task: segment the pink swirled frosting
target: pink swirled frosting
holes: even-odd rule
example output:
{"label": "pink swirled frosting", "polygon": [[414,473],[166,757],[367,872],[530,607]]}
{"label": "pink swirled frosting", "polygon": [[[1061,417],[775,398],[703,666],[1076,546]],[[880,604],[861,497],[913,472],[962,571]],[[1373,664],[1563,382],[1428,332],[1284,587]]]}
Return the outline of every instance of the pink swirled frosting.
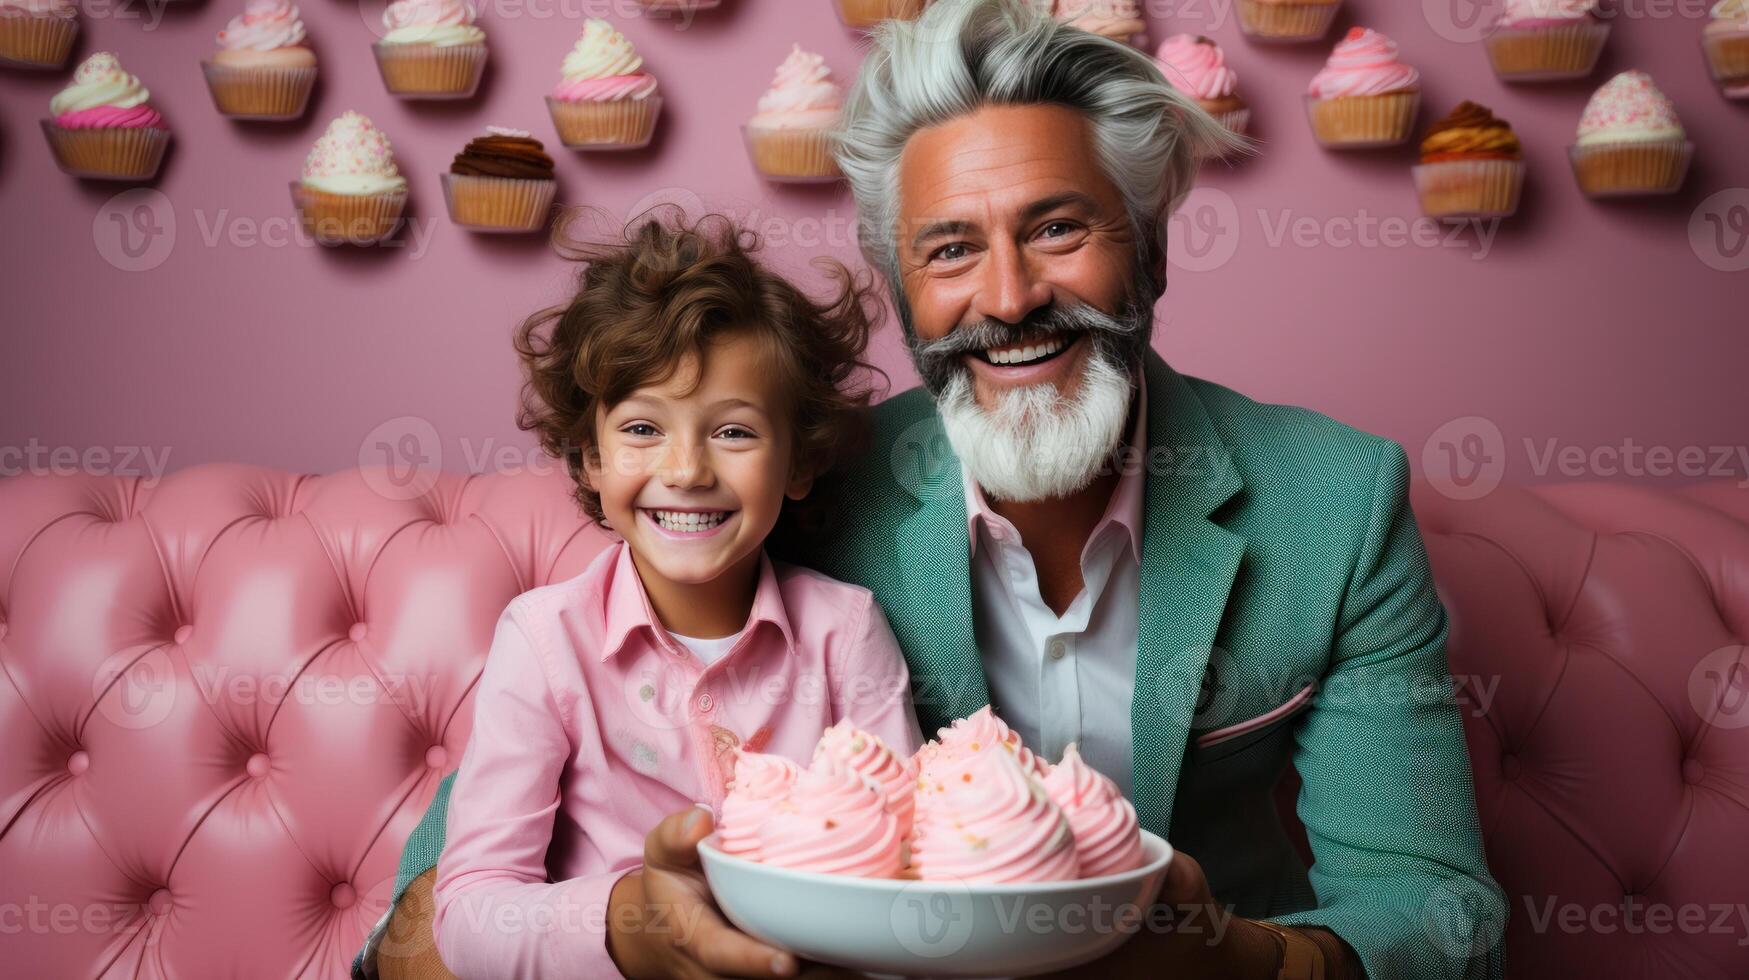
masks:
{"label": "pink swirled frosting", "polygon": [[764,128],[823,128],[835,125],[842,109],[844,94],[820,55],[805,51],[797,44],[776,71],[771,87],[757,102],[757,112],[749,125]]}
{"label": "pink swirled frosting", "polygon": [[719,848],[726,853],[757,859],[759,855],[760,832],[766,820],[788,794],[799,776],[800,768],[789,758],[737,748],[732,785],[721,807],[721,817],[718,827]]}
{"label": "pink swirled frosting", "polygon": [[1063,811],[1070,824],[1075,839],[1081,876],[1094,877],[1132,870],[1140,866],[1144,859],[1137,815],[1131,802],[1122,796],[1113,780],[1086,764],[1080,756],[1077,745],[1070,743],[1062,760],[1042,782],[1046,792]]}
{"label": "pink swirled frosting", "polygon": [[918,769],[922,775],[937,775],[946,768],[951,768],[973,755],[999,747],[1013,755],[1023,768],[1039,779],[1049,773],[1049,764],[1024,745],[1019,735],[997,717],[991,706],[986,705],[968,717],[953,721],[950,726],[939,730],[936,742],[927,744],[917,752]]}
{"label": "pink swirled frosting", "polygon": [[112,52],[95,52],[76,67],[71,84],[50,98],[50,109],[55,125],[68,129],[99,128],[164,128],[164,118],[148,104],[150,93],[137,77],[127,72]]}
{"label": "pink swirled frosting", "polygon": [[777,804],[763,825],[759,845],[760,860],[767,864],[807,871],[879,878],[894,878],[902,868],[902,840],[896,819],[887,809],[886,793],[877,782],[849,767],[827,758],[818,760],[799,775],[786,797]]}
{"label": "pink swirled frosting", "polygon": [[306,37],[305,27],[300,18],[299,8],[288,0],[248,0],[244,13],[231,19],[217,37],[218,46],[227,50],[269,51],[301,45]]}
{"label": "pink swirled frosting", "polygon": [[586,20],[582,33],[561,65],[561,79],[551,95],[556,99],[569,102],[608,101],[647,98],[657,90],[657,82],[654,76],[643,69],[643,60],[627,38],[607,21],[597,18]]}
{"label": "pink swirled frosting", "polygon": [[877,737],[856,727],[849,719],[844,719],[824,731],[816,748],[815,759],[831,759],[873,779],[884,790],[888,810],[897,819],[901,836],[909,835],[912,824],[914,809],[916,772],[910,760],[900,758]]}
{"label": "pink swirled frosting", "polygon": [[1080,874],[1076,844],[1069,821],[1035,776],[1024,767],[1013,752],[983,750],[937,772],[942,778],[936,803],[918,807],[910,851],[912,870],[918,878],[992,882],[1037,882],[1075,879]]}
{"label": "pink swirled frosting", "polygon": [[1158,48],[1156,59],[1168,81],[1176,88],[1198,99],[1210,100],[1232,96],[1237,89],[1237,74],[1226,65],[1224,54],[1214,42],[1206,37],[1188,34],[1177,34],[1165,40]]}
{"label": "pink swirled frosting", "polygon": [[1367,28],[1353,27],[1335,47],[1324,67],[1314,76],[1308,88],[1308,94],[1316,98],[1330,98],[1379,95],[1416,89],[1419,81],[1419,71],[1399,61],[1397,44],[1384,35]]}

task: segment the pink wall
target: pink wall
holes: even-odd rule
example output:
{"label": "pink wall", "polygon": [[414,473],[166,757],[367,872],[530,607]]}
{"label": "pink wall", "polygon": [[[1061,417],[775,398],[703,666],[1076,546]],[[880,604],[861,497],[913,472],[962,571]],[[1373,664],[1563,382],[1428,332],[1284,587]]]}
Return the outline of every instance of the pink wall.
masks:
{"label": "pink wall", "polygon": [[[88,13],[78,55],[110,48],[145,81],[177,133],[154,210],[133,211],[169,233],[131,239],[154,269],[134,273],[107,205],[120,186],[77,182],[56,172],[36,124],[65,75],[0,76],[0,197],[4,335],[0,375],[1,467],[54,466],[49,450],[99,450],[94,467],[119,468],[141,447],[173,469],[207,460],[239,460],[319,472],[379,460],[376,444],[413,434],[451,470],[521,461],[528,442],[510,421],[518,375],[506,338],[521,316],[562,296],[568,270],[535,240],[472,236],[448,224],[437,180],[452,154],[486,123],[524,127],[553,142],[542,98],[585,15],[608,13],[634,41],[669,93],[666,114],[652,150],[623,156],[558,153],[562,199],[622,213],[656,189],[750,216],[795,268],[820,252],[855,260],[850,201],[841,190],[776,190],[748,167],[737,128],[793,40],[819,51],[845,76],[855,71],[859,49],[823,0],[729,0],[689,24],[640,16],[633,0],[491,0],[482,17],[493,55],[481,97],[459,105],[401,103],[384,93],[368,49],[377,1],[306,0],[303,11],[321,58],[322,79],[308,117],[287,127],[229,124],[213,111],[198,68],[235,0],[176,0],[160,13],[107,0],[101,19]],[[1531,165],[1525,207],[1486,242],[1468,233],[1456,247],[1379,242],[1418,215],[1409,180],[1410,150],[1334,156],[1314,146],[1298,95],[1327,48],[1264,48],[1243,41],[1227,0],[1149,0],[1154,42],[1178,29],[1209,33],[1225,46],[1267,145],[1260,159],[1209,174],[1174,242],[1183,257],[1162,307],[1157,345],[1180,367],[1270,400],[1302,403],[1403,442],[1418,465],[1430,436],[1453,419],[1482,417],[1441,431],[1498,436],[1510,479],[1602,476],[1625,439],[1641,447],[1735,447],[1749,439],[1747,276],[1749,261],[1749,103],[1727,103],[1713,90],[1698,52],[1699,0],[1631,0],[1594,77],[1584,84],[1510,89],[1493,79],[1480,47],[1441,38],[1471,0],[1350,0],[1331,35],[1358,21],[1391,34],[1426,75],[1424,120],[1466,96],[1492,106],[1525,136]],[[415,231],[398,250],[339,251],[287,242],[288,184],[325,121],[348,107],[367,112],[391,137],[414,190]],[[1563,154],[1587,94],[1611,72],[1642,67],[1672,96],[1699,149],[1685,191],[1666,200],[1599,204],[1578,195]],[[891,329],[878,342],[878,359],[906,386],[913,378]],[[1537,465],[1549,443],[1581,458],[1579,472]],[[1706,451],[1714,474],[1749,478],[1744,462]],[[1721,247],[1710,236],[1722,218],[1734,222]]]}

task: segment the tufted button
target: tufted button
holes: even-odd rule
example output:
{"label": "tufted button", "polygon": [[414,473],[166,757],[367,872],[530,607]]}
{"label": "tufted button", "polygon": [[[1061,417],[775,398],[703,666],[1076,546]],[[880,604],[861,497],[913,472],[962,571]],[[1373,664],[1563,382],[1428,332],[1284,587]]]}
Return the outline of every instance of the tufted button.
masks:
{"label": "tufted button", "polygon": [[88,753],[83,750],[77,750],[69,758],[67,764],[68,772],[75,776],[81,775],[89,769],[89,760]]}
{"label": "tufted button", "polygon": [[1505,754],[1501,760],[1501,772],[1504,779],[1511,780],[1516,780],[1521,772],[1521,763],[1515,754]]}
{"label": "tufted button", "polygon": [[714,708],[714,700],[711,694],[707,692],[700,695],[697,700],[698,710],[703,713],[710,713]]}
{"label": "tufted button", "polygon": [[185,624],[178,627],[173,634],[173,642],[177,645],[184,645],[192,634],[192,625]]}
{"label": "tufted button", "polygon": [[432,769],[444,769],[447,762],[447,751],[443,745],[432,745],[426,750],[424,759],[427,766]]}
{"label": "tufted button", "polygon": [[171,896],[167,888],[157,888],[149,897],[147,904],[152,915],[165,915],[171,910],[172,904]]}
{"label": "tufted button", "polygon": [[1696,759],[1690,758],[1683,761],[1682,770],[1684,781],[1689,784],[1697,784],[1702,781],[1704,774],[1704,766]]}
{"label": "tufted button", "polygon": [[356,893],[354,888],[350,883],[342,882],[333,886],[330,895],[331,902],[337,909],[345,909],[351,907],[356,902]]}
{"label": "tufted button", "polygon": [[270,771],[270,765],[267,755],[259,752],[254,754],[247,760],[246,769],[249,776],[259,779],[267,776]]}
{"label": "tufted button", "polygon": [[367,628],[365,623],[361,622],[357,622],[352,625],[348,632],[348,638],[353,642],[359,642],[363,640],[367,634]]}

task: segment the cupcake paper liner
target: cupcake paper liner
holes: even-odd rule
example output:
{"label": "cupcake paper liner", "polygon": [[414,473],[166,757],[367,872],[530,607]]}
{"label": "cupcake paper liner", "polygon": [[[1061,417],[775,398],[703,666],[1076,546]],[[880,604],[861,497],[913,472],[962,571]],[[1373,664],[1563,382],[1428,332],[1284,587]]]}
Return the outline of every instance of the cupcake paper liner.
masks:
{"label": "cupcake paper liner", "polygon": [[398,227],[408,196],[407,189],[363,195],[336,194],[307,187],[300,181],[292,181],[291,194],[304,230],[321,245],[371,245],[390,237]]}
{"label": "cupcake paper liner", "polygon": [[62,128],[50,120],[42,120],[41,125],[58,165],[65,173],[82,178],[147,182],[157,174],[170,140],[170,130],[153,127],[112,127],[77,129]]}
{"label": "cupcake paper liner", "polygon": [[1703,35],[1703,47],[1711,74],[1725,96],[1732,99],[1749,99],[1749,31],[1736,33]]}
{"label": "cupcake paper liner", "polygon": [[1576,179],[1582,191],[1592,197],[1670,194],[1679,189],[1686,175],[1695,145],[1681,138],[1654,141],[1606,143],[1570,146],[1569,152]]}
{"label": "cupcake paper liner", "polygon": [[0,64],[14,67],[44,70],[59,70],[65,66],[79,29],[77,16],[8,13],[0,16]]}
{"label": "cupcake paper liner", "polygon": [[841,179],[842,175],[833,156],[830,130],[823,129],[803,129],[759,128],[743,125],[743,132],[749,155],[755,168],[769,180],[781,183],[824,183]]}
{"label": "cupcake paper liner", "polygon": [[471,97],[476,91],[486,63],[488,50],[484,43],[449,46],[426,44],[389,44],[379,41],[373,45],[380,73],[388,92],[404,99],[463,99]]}
{"label": "cupcake paper liner", "polygon": [[1572,79],[1586,76],[1593,70],[1611,30],[1611,22],[1588,19],[1566,24],[1529,28],[1499,27],[1484,40],[1496,77],[1509,82],[1527,82]]}
{"label": "cupcake paper liner", "polygon": [[1423,212],[1429,218],[1504,218],[1516,212],[1520,199],[1525,166],[1522,160],[1496,159],[1459,160],[1420,164],[1411,169]]}
{"label": "cupcake paper liner", "polygon": [[611,151],[638,149],[650,144],[662,105],[662,96],[652,95],[642,99],[572,102],[548,96],[546,100],[560,143],[570,149]]}
{"label": "cupcake paper liner", "polygon": [[271,121],[296,119],[302,115],[307,105],[317,73],[317,67],[239,67],[222,65],[203,60],[202,68],[215,105],[221,114],[233,119]]}
{"label": "cupcake paper liner", "polygon": [[538,231],[544,228],[556,193],[557,180],[496,177],[445,173],[440,176],[448,211],[454,223],[475,231],[509,233]]}
{"label": "cupcake paper liner", "polygon": [[834,5],[842,22],[848,27],[859,30],[868,30],[878,25],[882,20],[895,18],[906,19],[917,17],[923,6],[923,0],[836,0]]}
{"label": "cupcake paper liner", "polygon": [[1374,95],[1327,98],[1305,97],[1309,118],[1315,137],[1322,146],[1334,149],[1362,149],[1397,145],[1409,140],[1420,102],[1420,90]]}
{"label": "cupcake paper liner", "polygon": [[1238,5],[1240,26],[1243,33],[1254,41],[1289,43],[1318,41],[1325,36],[1340,5],[1339,1],[1323,3],[1277,3],[1264,0],[1240,0]]}

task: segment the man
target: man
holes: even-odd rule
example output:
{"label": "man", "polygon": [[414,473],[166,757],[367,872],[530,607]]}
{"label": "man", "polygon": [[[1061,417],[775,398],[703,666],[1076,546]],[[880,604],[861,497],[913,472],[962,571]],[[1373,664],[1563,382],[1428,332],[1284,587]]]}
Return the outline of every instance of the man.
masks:
{"label": "man", "polygon": [[[858,203],[863,251],[888,280],[923,385],[880,406],[874,450],[842,484],[835,526],[792,546],[794,559],[874,590],[906,654],[924,732],[988,703],[1051,760],[1071,741],[1130,795],[1144,824],[1179,849],[1159,901],[1179,911],[1176,929],[1143,931],[1088,975],[1206,977],[1497,977],[1504,902],[1483,861],[1462,730],[1445,671],[1446,622],[1406,500],[1407,463],[1400,448],[1304,410],[1262,404],[1172,370],[1149,348],[1153,304],[1165,290],[1165,222],[1191,186],[1197,154],[1232,140],[1131,48],[1056,23],[1016,0],[941,0],[914,23],[892,22],[878,34],[847,105],[839,156]],[[667,821],[613,913],[661,907],[698,926],[652,956],[645,950],[615,959],[629,975],[786,975],[796,963],[726,926],[709,905],[692,846],[710,830],[709,816],[676,814]],[[390,935],[428,935],[430,867],[440,846],[446,785],[408,847],[398,885],[413,881]],[[1278,824],[1270,791],[1290,761],[1303,781],[1298,808],[1316,859],[1308,871]]]}

